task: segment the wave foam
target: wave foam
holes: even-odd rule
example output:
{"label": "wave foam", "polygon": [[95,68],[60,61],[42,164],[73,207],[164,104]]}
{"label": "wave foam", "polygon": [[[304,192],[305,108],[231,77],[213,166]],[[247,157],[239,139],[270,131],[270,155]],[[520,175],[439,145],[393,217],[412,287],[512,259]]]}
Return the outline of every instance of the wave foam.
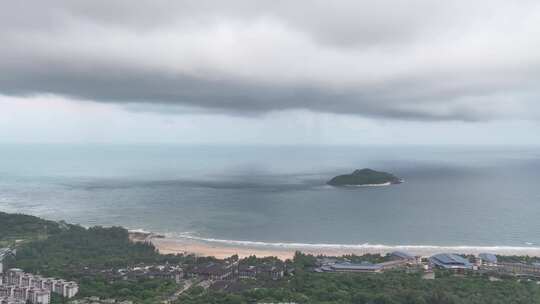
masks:
{"label": "wave foam", "polygon": [[128,232],[131,233],[149,234],[152,234],[152,232],[142,229],[129,229]]}
{"label": "wave foam", "polygon": [[375,244],[366,243],[360,244],[340,244],[318,243],[273,242],[252,241],[232,240],[211,238],[207,238],[196,236],[190,233],[180,233],[169,236],[170,237],[210,243],[227,245],[232,246],[286,249],[330,249],[341,250],[345,249],[350,250],[371,250],[390,251],[394,250],[425,251],[475,252],[485,251],[488,252],[518,252],[522,251],[526,252],[537,251],[540,253],[540,247],[526,246],[501,246],[497,245],[491,246],[483,246],[461,245],[456,246],[434,245],[397,245]]}

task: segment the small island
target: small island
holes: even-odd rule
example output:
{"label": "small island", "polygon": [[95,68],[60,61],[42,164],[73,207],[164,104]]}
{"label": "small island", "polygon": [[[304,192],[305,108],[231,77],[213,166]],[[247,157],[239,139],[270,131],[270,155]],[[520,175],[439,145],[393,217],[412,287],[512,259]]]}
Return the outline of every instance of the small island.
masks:
{"label": "small island", "polygon": [[402,183],[403,180],[389,173],[377,171],[367,168],[359,170],[356,170],[350,174],[340,175],[333,178],[327,182],[328,185],[335,186],[382,186]]}

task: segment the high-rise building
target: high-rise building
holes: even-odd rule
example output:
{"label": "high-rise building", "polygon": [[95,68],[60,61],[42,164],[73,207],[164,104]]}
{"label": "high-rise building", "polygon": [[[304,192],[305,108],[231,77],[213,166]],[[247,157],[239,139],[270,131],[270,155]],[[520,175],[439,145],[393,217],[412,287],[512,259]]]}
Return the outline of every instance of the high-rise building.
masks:
{"label": "high-rise building", "polygon": [[52,291],[60,295],[67,298],[72,298],[78,293],[79,287],[76,282],[46,278],[36,275],[25,273],[21,269],[13,268],[6,271],[5,275],[0,275],[0,304],[17,304],[21,303],[42,304],[49,304]]}

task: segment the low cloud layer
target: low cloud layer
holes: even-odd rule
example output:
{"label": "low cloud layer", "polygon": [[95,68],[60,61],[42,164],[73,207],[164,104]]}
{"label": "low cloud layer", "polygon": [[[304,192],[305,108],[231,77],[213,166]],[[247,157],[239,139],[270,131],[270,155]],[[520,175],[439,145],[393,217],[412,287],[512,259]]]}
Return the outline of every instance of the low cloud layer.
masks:
{"label": "low cloud layer", "polygon": [[237,115],[253,115],[279,110],[304,109],[313,111],[410,120],[461,120],[470,121],[509,118],[538,119],[540,115],[540,1],[451,1],[437,2],[425,0],[395,1],[138,1],[66,1],[14,1],[4,4],[0,16],[0,94],[17,95],[54,94],[100,102],[138,104],[135,109],[167,109],[166,105],[185,106]]}

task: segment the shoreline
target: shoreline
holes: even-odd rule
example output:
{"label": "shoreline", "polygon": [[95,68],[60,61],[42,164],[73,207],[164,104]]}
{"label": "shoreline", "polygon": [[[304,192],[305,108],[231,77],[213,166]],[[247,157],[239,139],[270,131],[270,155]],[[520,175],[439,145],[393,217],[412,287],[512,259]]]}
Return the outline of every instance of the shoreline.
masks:
{"label": "shoreline", "polygon": [[340,256],[350,254],[362,255],[367,254],[385,254],[395,251],[405,251],[412,254],[424,257],[443,252],[452,253],[477,255],[481,253],[490,253],[509,256],[514,255],[540,257],[540,247],[492,246],[441,246],[419,245],[374,245],[368,244],[356,245],[322,244],[276,243],[251,242],[247,241],[210,240],[191,237],[170,237],[150,232],[130,231],[130,240],[137,242],[148,242],[153,244],[161,254],[193,254],[197,256],[212,256],[222,259],[236,254],[241,258],[255,255],[259,257],[274,256],[284,260],[292,258],[297,250],[307,254],[333,256]]}

